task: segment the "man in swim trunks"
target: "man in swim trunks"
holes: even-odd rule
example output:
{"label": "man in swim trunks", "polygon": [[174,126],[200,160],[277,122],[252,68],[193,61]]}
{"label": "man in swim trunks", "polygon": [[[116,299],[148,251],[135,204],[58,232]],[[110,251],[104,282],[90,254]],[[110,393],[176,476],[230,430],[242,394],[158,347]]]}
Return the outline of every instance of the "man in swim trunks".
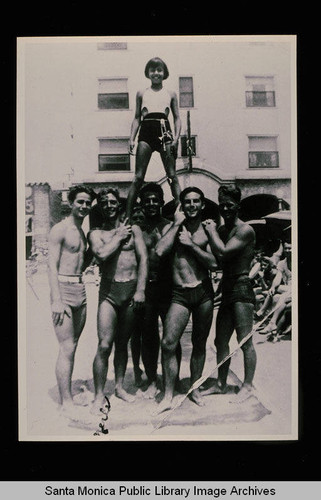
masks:
{"label": "man in swim trunks", "polygon": [[52,228],[49,235],[49,249],[48,272],[51,302],[52,318],[55,331],[59,344],[59,352],[56,365],[56,374],[61,401],[61,409],[66,416],[77,417],[80,410],[75,408],[71,389],[71,384],[75,352],[86,321],[86,294],[85,285],[82,280],[82,275],[86,245],[86,239],[82,229],[82,223],[88,213],[95,195],[93,191],[83,186],[73,186],[68,193],[68,199],[71,209],[70,215]]}
{"label": "man in swim trunks", "polygon": [[[150,159],[154,151],[159,152],[164,166],[173,197],[179,203],[180,188],[176,171],[176,161],[181,125],[177,95],[175,91],[171,91],[163,86],[163,81],[168,78],[169,72],[166,63],[159,56],[147,61],[144,74],[151,82],[151,86],[146,89],[138,91],[136,95],[136,104],[135,115],[131,127],[129,146],[129,153],[133,154],[136,136],[139,132],[136,155],[135,176],[128,194],[126,210],[126,216],[130,218],[137,195],[142,186]],[[174,123],[174,132],[172,132],[168,118],[171,110]]]}
{"label": "man in swim trunks", "polygon": [[[156,252],[156,245],[163,235],[168,231],[173,223],[161,215],[161,209],[164,204],[163,191],[160,185],[153,183],[148,183],[141,190],[139,195],[145,215],[145,220],[143,230],[143,236],[148,251],[149,263],[149,270],[147,283],[145,293],[146,298],[145,301],[144,320],[141,325],[142,341],[142,358],[148,382],[148,389],[142,394],[147,398],[154,398],[157,392],[157,368],[160,342],[159,331],[159,316],[161,319],[164,327],[165,318],[170,304],[172,285],[171,260],[167,257],[160,259]],[[178,344],[177,354],[180,365],[181,351],[180,344]]]}
{"label": "man in swim trunks", "polygon": [[136,312],[142,308],[145,300],[145,288],[147,276],[147,253],[141,230],[138,226],[129,226],[127,218],[121,223],[120,216],[120,198],[117,190],[107,189],[98,199],[106,217],[103,228],[90,231],[88,235],[88,240],[94,255],[101,263],[101,279],[99,293],[99,299],[97,325],[98,333],[98,346],[93,365],[93,370],[95,390],[95,398],[92,411],[98,414],[104,400],[104,389],[107,377],[108,363],[114,341],[115,343],[114,363],[115,373],[115,395],[127,402],[131,402],[135,400],[134,396],[125,391],[123,384],[128,358],[128,343],[136,321]]}
{"label": "man in swim trunks", "polygon": [[[254,253],[255,243],[255,233],[252,227],[239,219],[238,214],[241,192],[239,188],[229,185],[219,187],[219,208],[225,224],[217,228],[213,220],[208,220],[203,223],[213,253],[221,263],[223,272],[222,281],[222,301],[217,315],[215,345],[217,349],[217,363],[221,362],[229,353],[229,341],[235,329],[239,343],[253,330],[253,316],[255,301],[255,296],[249,276],[250,268]],[[242,346],[245,373],[243,385],[238,393],[230,402],[241,402],[251,396],[252,386],[256,365],[256,355],[251,336]],[[203,392],[203,395],[222,393],[226,392],[227,387],[226,383],[230,362],[229,358],[218,370],[218,382]]]}
{"label": "man in swim trunks", "polygon": [[[176,355],[176,349],[180,339],[187,325],[190,316],[192,313],[193,325],[192,332],[191,377],[190,381],[192,386],[201,377],[205,362],[206,344],[212,322],[214,293],[210,276],[210,271],[216,269],[216,260],[210,250],[208,243],[208,238],[201,221],[202,211],[205,206],[203,192],[196,187],[189,187],[182,191],[180,199],[185,219],[182,223],[180,211],[176,211],[174,222],[172,226],[159,241],[156,247],[156,253],[161,258],[173,250],[172,278],[173,282],[173,288],[170,307],[166,317],[162,347],[163,369],[165,381],[165,392],[164,397],[155,413],[158,414],[171,408],[173,398],[175,381],[178,373],[178,365]],[[198,388],[191,392],[190,399],[200,406],[204,405],[202,396]]]}

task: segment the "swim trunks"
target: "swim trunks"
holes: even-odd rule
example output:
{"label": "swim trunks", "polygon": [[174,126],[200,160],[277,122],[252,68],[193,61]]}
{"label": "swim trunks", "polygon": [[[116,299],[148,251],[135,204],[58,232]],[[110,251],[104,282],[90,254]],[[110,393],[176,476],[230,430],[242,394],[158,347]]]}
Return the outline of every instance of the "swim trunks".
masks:
{"label": "swim trunks", "polygon": [[209,278],[204,280],[199,284],[194,287],[185,287],[174,285],[173,289],[172,294],[171,302],[179,304],[191,310],[195,308],[208,301],[213,302],[214,298],[214,292],[211,280]]}
{"label": "swim trunks", "polygon": [[86,291],[84,283],[77,283],[59,282],[59,288],[62,302],[72,308],[77,309],[87,304],[86,297]]}
{"label": "swim trunks", "polygon": [[250,278],[246,275],[242,274],[240,275],[230,276],[225,278],[223,273],[222,284],[222,298],[221,305],[228,305],[233,303],[238,302],[250,303],[255,305],[256,301],[255,296]]}
{"label": "swim trunks", "polygon": [[171,130],[170,124],[165,114],[161,113],[150,113],[146,115],[141,124],[138,138],[138,142],[142,141],[147,143],[153,151],[157,151],[160,152],[162,148],[164,148],[165,144],[172,142],[173,136]]}
{"label": "swim trunks", "polygon": [[145,303],[153,305],[160,313],[166,314],[170,304],[171,300],[171,289],[168,284],[160,281],[155,280],[148,280],[146,284],[145,295]]}
{"label": "swim trunks", "polygon": [[135,293],[137,284],[137,280],[132,280],[123,282],[109,281],[102,280],[100,285],[99,294],[99,305],[102,301],[106,300],[112,305],[116,308],[127,307],[130,303]]}

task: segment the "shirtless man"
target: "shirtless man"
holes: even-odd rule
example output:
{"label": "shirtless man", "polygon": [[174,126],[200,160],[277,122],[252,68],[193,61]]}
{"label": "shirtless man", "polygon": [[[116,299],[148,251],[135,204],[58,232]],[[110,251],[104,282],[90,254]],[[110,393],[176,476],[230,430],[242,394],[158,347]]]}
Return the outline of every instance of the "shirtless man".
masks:
{"label": "shirtless man", "polygon": [[66,416],[76,417],[80,410],[75,408],[71,390],[71,384],[74,362],[74,358],[79,339],[84,327],[86,319],[86,293],[85,286],[82,280],[82,274],[86,245],[86,239],[81,226],[85,217],[88,213],[95,195],[93,191],[83,186],[76,186],[71,188],[68,194],[68,199],[71,209],[70,215],[52,228],[49,235],[49,249],[48,272],[51,301],[52,318],[56,335],[59,343],[59,352],[56,365],[56,375],[61,401],[61,409]]}
{"label": "shirtless man", "polygon": [[[181,192],[180,199],[185,219],[182,223],[177,210],[173,225],[160,240],[156,247],[156,253],[161,258],[173,249],[173,262],[172,269],[173,287],[171,303],[165,322],[164,335],[162,343],[163,370],[165,381],[165,394],[155,414],[171,409],[174,391],[174,386],[178,371],[178,365],[175,352],[180,339],[187,325],[191,312],[193,321],[192,338],[192,351],[190,364],[191,374],[190,381],[192,385],[201,377],[205,362],[206,342],[212,325],[214,292],[209,272],[217,268],[215,259],[209,248],[207,235],[204,230],[201,220],[202,211],[205,206],[203,192],[196,187],[189,187]],[[190,399],[200,406],[204,404],[202,396],[198,388],[191,392]]]}
{"label": "shirtless man", "polygon": [[123,384],[128,358],[128,341],[133,330],[136,318],[135,312],[140,310],[144,303],[145,297],[145,287],[147,276],[147,253],[141,230],[138,226],[128,224],[127,218],[121,223],[120,216],[120,198],[117,190],[108,189],[100,192],[98,196],[98,202],[103,210],[106,218],[103,229],[92,229],[88,235],[88,240],[94,255],[101,263],[101,279],[99,293],[99,301],[97,322],[98,336],[98,346],[93,365],[93,370],[95,390],[95,398],[92,409],[93,413],[98,413],[104,401],[104,391],[107,375],[109,357],[115,341],[114,365],[115,371],[115,395],[127,402],[133,402],[136,398],[125,391]]}
{"label": "shirtless man", "polygon": [[[222,301],[217,315],[215,344],[217,349],[217,363],[221,362],[229,353],[229,341],[235,329],[239,343],[252,331],[253,323],[253,314],[255,302],[255,297],[249,275],[250,268],[254,253],[255,243],[255,234],[253,228],[239,219],[238,214],[241,192],[239,188],[232,186],[220,186],[219,191],[219,208],[225,224],[217,228],[213,220],[204,221],[204,226],[213,254],[221,261],[223,273],[222,280]],[[252,386],[256,365],[256,354],[251,337],[242,346],[245,373],[243,385],[232,401],[241,402],[251,396]],[[214,394],[226,392],[227,388],[226,382],[230,363],[230,358],[218,369],[218,382],[201,394]]]}
{"label": "shirtless man", "polygon": [[[161,208],[164,203],[162,187],[155,183],[149,183],[144,186],[140,192],[141,203],[145,214],[145,219],[143,233],[144,240],[148,251],[149,261],[149,271],[145,294],[146,295],[144,317],[141,327],[142,337],[142,358],[148,382],[148,389],[142,394],[147,398],[155,398],[157,391],[157,370],[160,342],[158,321],[160,316],[164,327],[165,318],[169,308],[171,297],[171,269],[170,260],[167,258],[160,259],[156,252],[156,246],[161,237],[171,228],[172,222],[161,216]],[[177,354],[180,365],[181,351],[180,344],[178,344]]]}

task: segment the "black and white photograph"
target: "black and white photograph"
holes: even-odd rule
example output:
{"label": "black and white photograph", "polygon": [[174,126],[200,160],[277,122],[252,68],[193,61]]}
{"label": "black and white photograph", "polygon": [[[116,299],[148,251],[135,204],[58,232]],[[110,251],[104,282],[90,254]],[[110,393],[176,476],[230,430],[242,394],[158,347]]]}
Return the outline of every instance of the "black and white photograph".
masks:
{"label": "black and white photograph", "polygon": [[43,36],[17,37],[17,177],[19,441],[298,441],[298,297],[297,192],[297,40],[295,35],[157,35],[153,36]]}

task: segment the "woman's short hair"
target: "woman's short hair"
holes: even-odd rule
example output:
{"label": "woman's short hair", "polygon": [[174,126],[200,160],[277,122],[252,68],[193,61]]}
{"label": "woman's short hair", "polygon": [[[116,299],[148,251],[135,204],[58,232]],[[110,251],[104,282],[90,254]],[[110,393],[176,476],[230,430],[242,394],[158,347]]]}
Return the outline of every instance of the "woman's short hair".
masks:
{"label": "woman's short hair", "polygon": [[145,71],[144,73],[147,79],[148,77],[149,79],[149,70],[150,68],[154,68],[161,65],[163,67],[164,73],[164,80],[168,78],[169,74],[168,68],[166,64],[162,59],[158,57],[154,57],[148,61],[145,67]]}

